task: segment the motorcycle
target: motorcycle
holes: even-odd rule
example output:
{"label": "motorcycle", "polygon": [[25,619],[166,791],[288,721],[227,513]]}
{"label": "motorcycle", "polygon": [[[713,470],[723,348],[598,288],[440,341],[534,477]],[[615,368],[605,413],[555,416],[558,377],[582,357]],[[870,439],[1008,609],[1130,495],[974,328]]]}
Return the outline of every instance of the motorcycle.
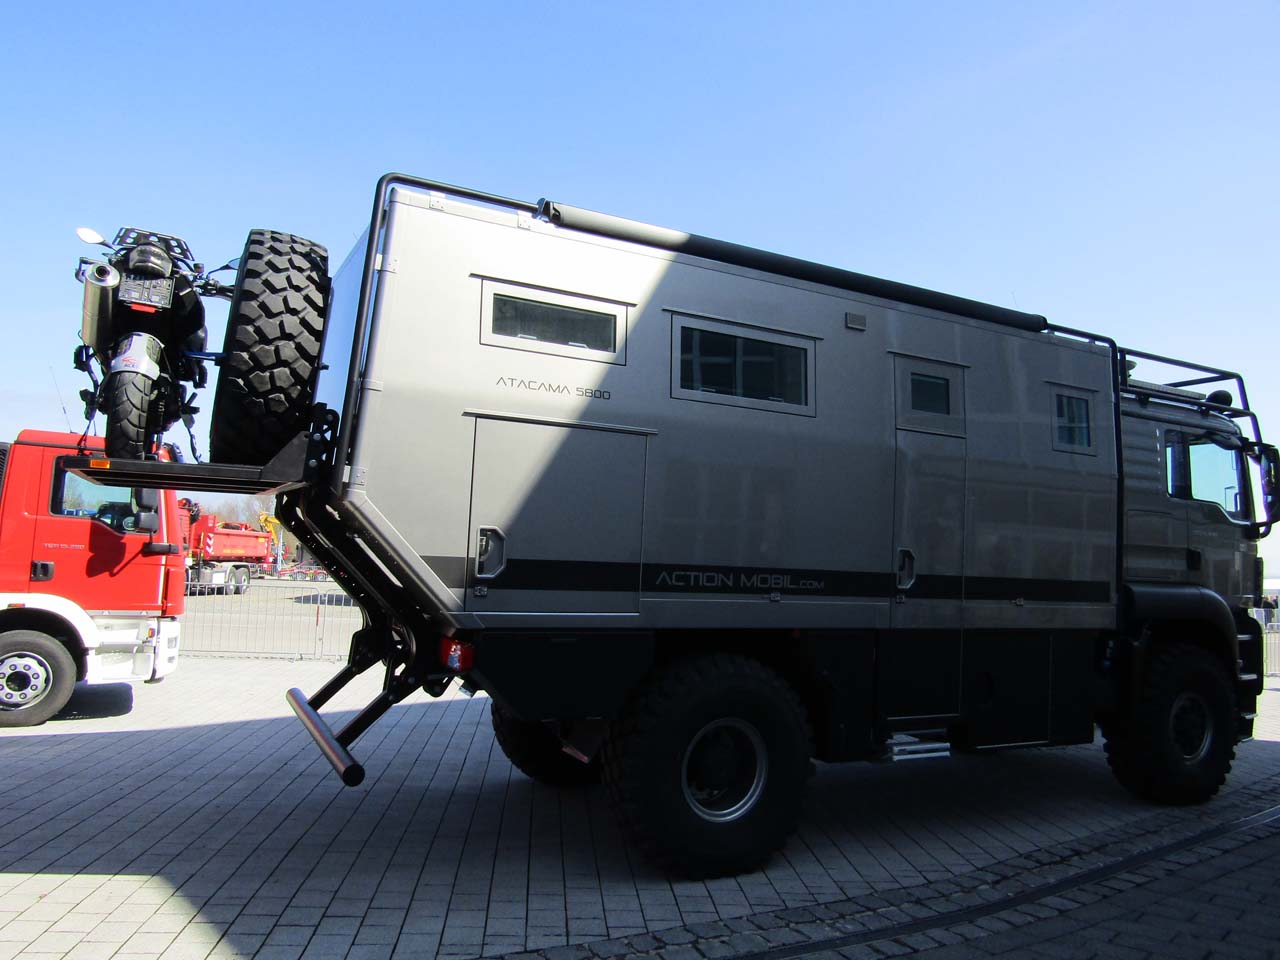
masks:
{"label": "motorcycle", "polygon": [[[206,361],[216,357],[207,352],[202,296],[231,300],[235,288],[220,283],[211,275],[235,267],[235,261],[206,273],[203,265],[194,261],[188,245],[180,238],[125,226],[110,243],[86,227],[76,233],[85,242],[105,247],[110,253],[102,260],[81,256],[75,277],[84,284],[81,341],[72,358],[76,369],[89,374],[93,388],[81,391],[87,421],[98,411],[104,412],[106,456],[135,459],[155,456],[163,434],[181,418],[190,431],[196,411],[195,392],[207,384]],[[101,379],[94,373],[95,364],[101,372]]]}

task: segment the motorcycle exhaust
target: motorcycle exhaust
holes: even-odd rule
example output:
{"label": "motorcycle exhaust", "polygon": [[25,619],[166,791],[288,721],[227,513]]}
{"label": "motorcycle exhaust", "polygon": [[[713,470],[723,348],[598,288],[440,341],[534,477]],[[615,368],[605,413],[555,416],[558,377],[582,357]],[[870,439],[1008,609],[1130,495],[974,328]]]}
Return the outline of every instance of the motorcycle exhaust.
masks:
{"label": "motorcycle exhaust", "polygon": [[99,346],[105,346],[111,333],[112,309],[115,289],[119,286],[121,279],[119,272],[109,264],[99,263],[85,271],[81,340],[101,355],[104,351]]}

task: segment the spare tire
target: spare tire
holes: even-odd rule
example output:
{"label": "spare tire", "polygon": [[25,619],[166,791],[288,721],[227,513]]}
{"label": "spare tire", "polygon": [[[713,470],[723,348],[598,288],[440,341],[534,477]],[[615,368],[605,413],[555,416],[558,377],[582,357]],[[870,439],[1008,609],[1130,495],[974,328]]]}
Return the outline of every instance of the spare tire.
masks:
{"label": "spare tire", "polygon": [[309,429],[314,380],[320,360],[328,285],[328,261],[325,247],[300,237],[267,230],[250,231],[240,262],[228,317],[221,368],[212,410],[210,453],[212,461],[257,465],[265,464],[300,431]]}

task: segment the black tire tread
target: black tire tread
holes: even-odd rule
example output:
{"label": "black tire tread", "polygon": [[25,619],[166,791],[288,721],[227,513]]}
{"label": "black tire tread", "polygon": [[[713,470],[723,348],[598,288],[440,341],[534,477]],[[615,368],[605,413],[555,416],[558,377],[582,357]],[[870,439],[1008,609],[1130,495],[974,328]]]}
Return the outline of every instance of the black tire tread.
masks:
{"label": "black tire tread", "polygon": [[147,451],[148,441],[148,421],[154,383],[141,373],[126,370],[109,374],[103,386],[104,398],[103,406],[106,415],[105,438],[106,455],[110,458],[142,459]]}
{"label": "black tire tread", "polygon": [[[612,804],[624,828],[640,851],[669,871],[694,878],[744,872],[760,865],[785,842],[796,827],[805,786],[814,769],[808,758],[812,755],[813,734],[808,714],[793,688],[778,673],[756,660],[731,654],[710,654],[678,660],[654,672],[630,700],[623,714],[612,726],[602,751],[604,779]],[[765,826],[768,835],[759,843],[756,855],[749,856],[740,851],[725,851],[724,860],[710,864],[690,851],[673,847],[660,825],[652,822],[639,798],[643,794],[633,787],[646,775],[632,760],[630,745],[651,736],[662,721],[682,703],[704,691],[736,682],[756,683],[771,689],[802,729],[806,752],[802,781],[796,785],[792,815],[776,817]]]}
{"label": "black tire tread", "polygon": [[601,764],[598,756],[589,763],[584,763],[564,753],[556,737],[540,723],[522,720],[491,700],[491,719],[496,741],[510,762],[533,780],[552,786],[578,786],[598,783],[601,776]]}
{"label": "black tire tread", "polygon": [[9,728],[40,725],[63,709],[74,691],[76,676],[75,662],[67,648],[55,638],[35,630],[18,629],[0,633],[0,652],[12,652],[18,649],[24,649],[40,654],[48,663],[54,674],[54,687],[41,702],[28,709],[10,710],[0,710],[0,728]]}
{"label": "black tire tread", "polygon": [[1174,805],[1201,804],[1216,795],[1225,782],[1235,758],[1234,729],[1222,731],[1220,735],[1227,739],[1225,756],[1216,768],[1206,768],[1200,777],[1171,782],[1160,762],[1163,747],[1155,732],[1166,724],[1167,718],[1163,716],[1165,699],[1175,693],[1179,675],[1192,663],[1225,687],[1230,703],[1230,717],[1235,719],[1235,704],[1229,679],[1221,663],[1208,652],[1189,643],[1160,643],[1152,651],[1147,667],[1147,677],[1130,717],[1113,720],[1103,727],[1105,755],[1112,772],[1121,785],[1138,797],[1153,802]]}
{"label": "black tire tread", "polygon": [[309,427],[310,387],[320,360],[327,293],[327,250],[323,245],[289,234],[255,228],[249,235],[242,256],[236,287],[227,322],[223,360],[212,411],[210,454],[213,461],[261,465],[280,450],[298,431]]}

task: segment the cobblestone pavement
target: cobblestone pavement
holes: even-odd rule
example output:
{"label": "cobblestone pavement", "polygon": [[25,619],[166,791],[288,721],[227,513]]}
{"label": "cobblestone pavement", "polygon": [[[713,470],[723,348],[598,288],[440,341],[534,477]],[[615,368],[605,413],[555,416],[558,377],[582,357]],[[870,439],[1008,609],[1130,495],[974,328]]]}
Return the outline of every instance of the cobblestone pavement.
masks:
{"label": "cobblestone pavement", "polygon": [[[1280,682],[1269,678],[1256,741],[1242,746],[1228,788],[1204,808],[1165,809],[1139,804],[1113,782],[1098,745],[894,764],[819,766],[800,832],[763,871],[708,883],[671,880],[636,855],[621,838],[600,789],[554,791],[514,773],[492,740],[485,699],[412,697],[366,734],[354,750],[370,774],[362,788],[343,789],[283,702],[288,685],[314,691],[335,669],[334,664],[189,658],[160,686],[81,688],[60,720],[0,737],[0,959],[347,960],[493,956],[524,951],[552,960],[641,955],[678,960],[759,954],[770,959],[822,954],[823,960],[905,954],[944,958],[1039,952],[1047,956],[1266,956],[1277,951],[1280,888],[1280,757]],[[349,711],[373,696],[378,678],[367,675],[343,691],[331,710]]]}

